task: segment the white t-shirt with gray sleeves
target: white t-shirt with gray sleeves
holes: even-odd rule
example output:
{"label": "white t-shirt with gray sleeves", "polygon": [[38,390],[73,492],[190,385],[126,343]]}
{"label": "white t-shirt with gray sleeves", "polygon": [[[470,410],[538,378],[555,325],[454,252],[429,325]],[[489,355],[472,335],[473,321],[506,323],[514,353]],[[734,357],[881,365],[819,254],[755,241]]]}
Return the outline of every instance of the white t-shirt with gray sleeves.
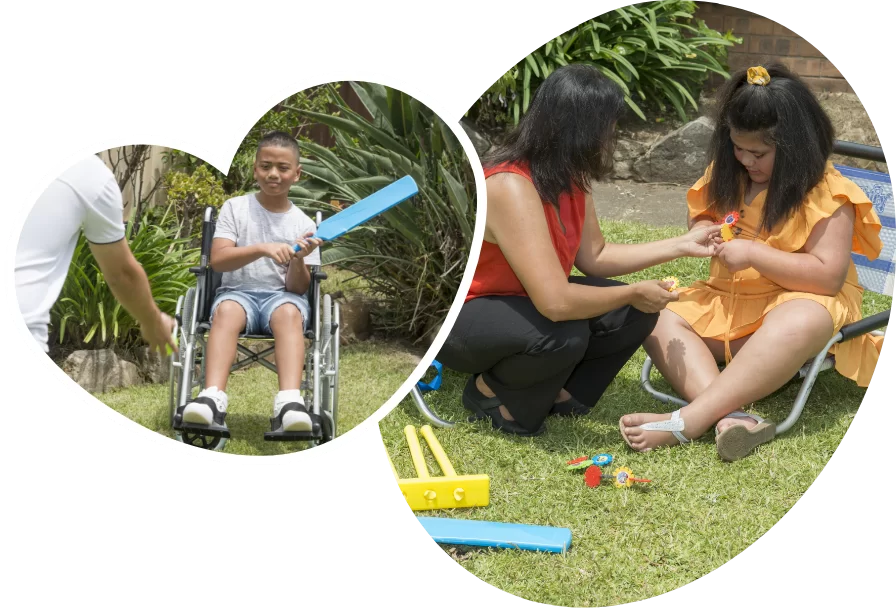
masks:
{"label": "white t-shirt with gray sleeves", "polygon": [[[216,223],[215,238],[224,238],[232,241],[239,247],[278,242],[292,245],[306,234],[317,231],[315,222],[293,204],[287,212],[276,213],[266,210],[258,201],[254,193],[227,200],[222,206]],[[267,257],[262,257],[239,269],[223,273],[220,292],[227,290],[250,291],[285,291],[288,265],[282,265]],[[320,250],[316,249],[304,259],[306,265],[320,265]]]}

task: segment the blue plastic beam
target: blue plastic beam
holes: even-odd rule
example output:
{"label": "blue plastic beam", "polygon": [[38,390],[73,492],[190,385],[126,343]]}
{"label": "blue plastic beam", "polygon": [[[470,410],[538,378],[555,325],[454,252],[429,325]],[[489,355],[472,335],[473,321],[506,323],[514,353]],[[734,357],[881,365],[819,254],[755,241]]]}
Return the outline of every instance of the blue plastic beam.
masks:
{"label": "blue plastic beam", "polygon": [[572,538],[571,530],[567,528],[447,518],[425,517],[417,518],[436,543],[515,549],[556,553],[565,553],[570,549]]}

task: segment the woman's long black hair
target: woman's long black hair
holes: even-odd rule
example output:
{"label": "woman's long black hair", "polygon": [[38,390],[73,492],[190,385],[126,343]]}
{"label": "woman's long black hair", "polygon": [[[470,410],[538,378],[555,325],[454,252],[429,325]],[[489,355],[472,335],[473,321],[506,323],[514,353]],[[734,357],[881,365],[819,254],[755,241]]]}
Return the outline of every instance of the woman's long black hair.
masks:
{"label": "woman's long black hair", "polygon": [[615,125],[625,109],[623,95],[617,85],[601,74],[597,68],[589,65],[575,64],[557,69],[539,86],[526,113],[497,150],[485,158],[484,165],[493,166],[507,162],[528,162],[533,183],[542,200],[550,203],[559,209],[559,196],[564,193],[571,193],[574,187],[586,192],[590,191],[590,180],[600,180],[612,170]]}
{"label": "woman's long black hair", "polygon": [[731,131],[759,133],[764,142],[775,145],[775,157],[760,229],[771,230],[780,220],[790,217],[802,204],[808,192],[820,182],[833,147],[834,131],[829,118],[805,83],[783,65],[772,64],[765,67],[772,80],[765,86],[747,83],[747,69],[735,72],[719,92],[717,125],[711,140],[709,154],[712,166],[708,190],[711,210],[719,216],[738,209],[749,183],[749,176],[745,168],[735,157]]}

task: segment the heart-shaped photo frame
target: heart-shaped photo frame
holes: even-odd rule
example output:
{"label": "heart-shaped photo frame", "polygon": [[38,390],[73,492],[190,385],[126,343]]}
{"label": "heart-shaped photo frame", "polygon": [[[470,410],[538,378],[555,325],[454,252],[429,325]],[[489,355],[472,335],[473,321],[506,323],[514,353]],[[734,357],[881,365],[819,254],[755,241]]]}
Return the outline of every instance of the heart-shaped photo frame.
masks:
{"label": "heart-shaped photo frame", "polygon": [[116,411],[150,429],[196,447],[239,454],[280,454],[331,441],[374,413],[410,375],[438,331],[458,290],[472,242],[476,208],[474,174],[462,146],[446,123],[424,104],[403,92],[369,82],[335,82],[298,91],[263,114],[243,140],[226,175],[190,152],[141,144],[107,150],[76,164],[53,182],[32,208],[18,243],[15,275],[20,310],[35,339],[74,381]]}

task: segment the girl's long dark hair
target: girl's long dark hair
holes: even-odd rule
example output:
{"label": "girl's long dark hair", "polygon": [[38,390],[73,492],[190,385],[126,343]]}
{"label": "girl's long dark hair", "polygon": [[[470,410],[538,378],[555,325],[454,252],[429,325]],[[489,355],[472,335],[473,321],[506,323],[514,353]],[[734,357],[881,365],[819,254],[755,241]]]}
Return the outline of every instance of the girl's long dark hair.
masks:
{"label": "girl's long dark hair", "polygon": [[525,115],[496,151],[485,158],[484,165],[493,166],[507,162],[528,162],[533,183],[542,200],[550,203],[559,209],[559,197],[564,193],[571,193],[574,187],[586,192],[590,191],[590,181],[603,179],[612,169],[615,125],[624,110],[624,98],[618,86],[603,75],[593,66],[579,64],[562,67],[554,71],[538,88]]}
{"label": "girl's long dark hair", "polygon": [[808,192],[820,182],[833,147],[834,133],[831,121],[805,83],[783,65],[773,64],[764,66],[772,79],[764,86],[747,83],[747,69],[734,73],[721,89],[718,98],[717,125],[711,140],[709,154],[712,166],[708,190],[711,210],[720,216],[737,209],[747,189],[749,176],[745,168],[735,157],[731,131],[760,133],[764,141],[775,146],[775,157],[766,197],[760,229],[771,230],[781,220],[792,216],[801,206]]}

